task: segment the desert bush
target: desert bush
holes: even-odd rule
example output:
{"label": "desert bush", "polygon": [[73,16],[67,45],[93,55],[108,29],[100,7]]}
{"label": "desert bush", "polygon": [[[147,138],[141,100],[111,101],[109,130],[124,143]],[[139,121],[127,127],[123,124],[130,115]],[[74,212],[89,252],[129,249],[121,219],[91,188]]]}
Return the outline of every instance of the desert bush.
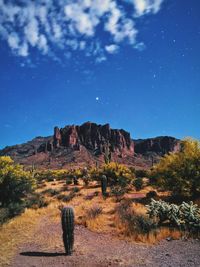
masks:
{"label": "desert bush", "polygon": [[60,193],[60,191],[56,189],[48,188],[50,189],[47,189],[41,192],[44,194],[46,194],[53,197],[54,196]]}
{"label": "desert bush", "polygon": [[10,204],[5,207],[7,208],[0,208],[0,225],[6,222],[10,219],[23,213],[25,209],[26,208],[25,203],[10,203]]}
{"label": "desert bush", "polygon": [[200,142],[190,139],[188,139],[181,142],[181,151],[176,153],[172,153],[168,155],[161,159],[161,160],[158,164],[154,166],[151,172],[151,181],[155,184],[162,189],[171,191],[173,195],[181,198],[192,197],[196,197],[200,195]]}
{"label": "desert bush", "polygon": [[92,167],[91,169],[90,167],[89,174],[91,178],[91,180],[98,181],[100,180],[100,169],[96,167]]}
{"label": "desert bush", "polygon": [[87,167],[86,167],[82,169],[82,178],[85,185],[86,186],[88,186],[91,179],[90,174],[90,173]]}
{"label": "desert bush", "polygon": [[80,191],[80,188],[76,187],[75,186],[72,190],[72,192],[76,193]]}
{"label": "desert bush", "polygon": [[9,209],[7,208],[0,208],[0,225],[1,225],[6,222],[9,218]]}
{"label": "desert bush", "polygon": [[67,195],[63,197],[62,201],[67,202],[71,201],[75,196],[75,194],[71,192],[72,193],[70,193]]}
{"label": "desert bush", "polygon": [[92,219],[93,219],[100,215],[100,213],[101,215],[103,210],[102,207],[98,206],[99,205],[95,205],[91,207],[92,208],[87,209],[86,214],[87,218]]}
{"label": "desert bush", "polygon": [[10,203],[7,207],[9,211],[9,218],[15,217],[15,216],[19,215],[24,212],[25,208],[25,203]]}
{"label": "desert bush", "polygon": [[153,220],[152,220],[147,216],[142,215],[140,214],[136,214],[134,210],[131,207],[131,202],[129,201],[123,201],[116,209],[117,215],[118,215],[121,222],[125,227],[126,231],[126,234],[130,235],[143,234],[147,234],[151,231],[156,228],[156,225]]}
{"label": "desert bush", "polygon": [[102,177],[102,175],[106,175],[107,179],[108,179],[108,183],[110,186],[115,185],[127,186],[135,177],[134,176],[129,168],[122,164],[114,163],[116,162],[112,162],[108,164],[105,164],[101,170],[100,171],[100,177]]}
{"label": "desert bush", "polygon": [[69,172],[68,170],[44,170],[46,171],[42,170],[44,171],[39,171],[35,172],[34,177],[38,180],[36,181],[41,181],[45,180],[49,182],[57,180],[63,180],[68,176]]}
{"label": "desert bush", "polygon": [[120,185],[114,185],[112,186],[111,187],[111,195],[114,196],[115,196],[117,201],[120,201],[123,196],[127,191],[127,188]]}
{"label": "desert bush", "polygon": [[143,187],[143,182],[142,178],[136,178],[133,183],[134,187],[135,187],[136,191],[140,191]]}
{"label": "desert bush", "polygon": [[31,195],[26,199],[26,200],[25,204],[27,208],[31,208],[36,209],[48,206],[49,202],[41,195],[36,193]]}
{"label": "desert bush", "polygon": [[72,183],[72,178],[71,177],[67,177],[66,181],[66,185],[71,185]]}
{"label": "desert bush", "polygon": [[0,203],[3,207],[13,203],[18,203],[22,201],[22,200],[28,193],[33,191],[35,185],[35,181],[33,177],[30,172],[28,172],[24,171],[22,166],[14,164],[13,160],[9,157],[0,157]]}
{"label": "desert bush", "polygon": [[89,194],[86,195],[84,199],[87,200],[91,200],[95,197],[99,195],[99,193],[100,192],[96,191],[94,192],[93,192]]}

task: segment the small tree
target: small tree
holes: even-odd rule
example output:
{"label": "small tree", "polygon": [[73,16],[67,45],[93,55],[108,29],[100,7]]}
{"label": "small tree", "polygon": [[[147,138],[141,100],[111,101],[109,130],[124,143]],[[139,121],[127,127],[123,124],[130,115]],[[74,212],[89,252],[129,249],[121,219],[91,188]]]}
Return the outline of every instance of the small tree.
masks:
{"label": "small tree", "polygon": [[154,183],[163,189],[172,191],[172,194],[181,197],[195,197],[200,195],[200,142],[195,140],[187,139],[181,142],[181,148],[180,152],[174,153],[167,155],[163,158],[161,160],[158,164],[153,167],[151,174],[151,178]]}
{"label": "small tree", "polygon": [[21,201],[24,196],[28,193],[32,191],[34,184],[34,180],[30,172],[28,172],[24,171],[22,166],[18,165],[15,165],[13,161],[10,157],[0,157],[0,202],[2,206],[6,206],[12,203],[16,203]]}

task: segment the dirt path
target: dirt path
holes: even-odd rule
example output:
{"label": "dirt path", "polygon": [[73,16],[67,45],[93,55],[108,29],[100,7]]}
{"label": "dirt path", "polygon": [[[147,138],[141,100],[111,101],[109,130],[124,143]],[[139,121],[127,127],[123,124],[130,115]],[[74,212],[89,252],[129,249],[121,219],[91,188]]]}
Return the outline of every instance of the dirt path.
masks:
{"label": "dirt path", "polygon": [[18,251],[11,264],[10,267],[38,267],[42,266],[55,267],[67,266],[74,267],[89,267],[124,266],[137,267],[141,266],[158,267],[156,266],[165,267],[169,266],[182,267],[200,266],[200,242],[195,240],[185,241],[180,240],[174,241],[161,241],[158,245],[152,246],[141,244],[131,243],[121,240],[116,239],[110,235],[104,234],[100,234],[92,232],[82,226],[76,226],[75,233],[75,250],[73,256],[65,256],[61,236],[60,222],[54,222],[47,218],[40,221],[35,230],[34,238],[30,240],[18,247]]}

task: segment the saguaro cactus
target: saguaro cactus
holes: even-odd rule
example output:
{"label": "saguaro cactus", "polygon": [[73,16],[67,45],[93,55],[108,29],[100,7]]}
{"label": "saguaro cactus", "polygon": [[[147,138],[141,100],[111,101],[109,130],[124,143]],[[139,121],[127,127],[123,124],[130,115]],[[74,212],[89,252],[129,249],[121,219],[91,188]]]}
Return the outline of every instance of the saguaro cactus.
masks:
{"label": "saguaro cactus", "polygon": [[109,164],[111,161],[111,153],[110,149],[108,145],[107,144],[104,148],[104,158],[105,164]]}
{"label": "saguaro cactus", "polygon": [[67,255],[71,255],[73,251],[74,239],[74,212],[73,208],[69,207],[63,207],[61,211],[61,216],[63,235],[63,241],[65,249],[65,251]]}
{"label": "saguaro cactus", "polygon": [[107,178],[104,174],[101,178],[101,185],[102,195],[105,196],[106,196],[107,184]]}

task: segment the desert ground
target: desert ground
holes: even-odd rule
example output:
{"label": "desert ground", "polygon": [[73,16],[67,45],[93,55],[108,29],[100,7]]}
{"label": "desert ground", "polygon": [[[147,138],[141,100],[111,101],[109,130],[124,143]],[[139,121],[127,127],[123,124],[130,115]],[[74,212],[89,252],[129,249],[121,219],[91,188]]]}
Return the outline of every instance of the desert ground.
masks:
{"label": "desert ground", "polygon": [[[123,234],[125,230],[123,226],[117,220],[115,209],[120,203],[111,197],[105,199],[102,197],[100,188],[95,184],[91,185],[86,189],[83,184],[75,187],[79,189],[74,198],[63,205],[73,206],[75,213],[75,238],[74,251],[72,256],[66,256],[64,252],[59,206],[62,202],[57,199],[58,195],[51,196],[47,193],[49,188],[54,188],[57,192],[66,187],[65,183],[61,181],[54,182],[46,182],[37,190],[40,192],[46,192],[46,197],[50,203],[47,207],[36,209],[28,209],[21,215],[11,220],[2,226],[0,230],[1,241],[0,254],[0,266],[16,267],[61,266],[97,266],[101,267],[108,266],[180,266],[184,267],[188,266],[199,266],[200,258],[200,244],[199,240],[187,238],[186,236],[181,236],[175,231],[173,232],[166,229],[161,230],[157,235],[139,236],[131,236]],[[152,188],[146,188],[138,193],[132,191],[124,197],[133,201],[133,209],[135,206],[140,213],[144,212],[144,206],[134,201],[141,197]],[[97,204],[102,210],[101,214],[95,217],[88,216],[88,211],[97,207]],[[63,196],[74,190],[75,185],[68,185],[68,189],[62,192]]]}

